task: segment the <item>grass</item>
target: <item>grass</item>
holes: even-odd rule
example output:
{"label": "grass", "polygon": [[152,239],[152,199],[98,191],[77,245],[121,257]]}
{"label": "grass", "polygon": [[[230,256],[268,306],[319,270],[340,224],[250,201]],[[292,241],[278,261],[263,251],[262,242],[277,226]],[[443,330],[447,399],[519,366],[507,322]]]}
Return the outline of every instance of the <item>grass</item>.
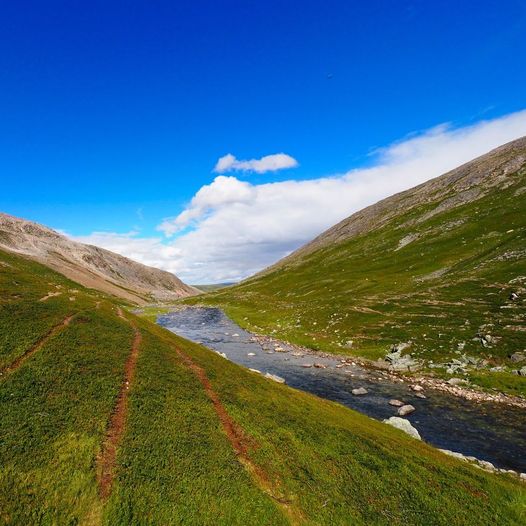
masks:
{"label": "grass", "polygon": [[[425,214],[439,205],[441,199],[404,211],[378,229],[318,249],[235,286],[185,300],[185,304],[202,304],[218,306],[244,328],[326,352],[350,354],[374,360],[382,358],[393,344],[411,341],[410,353],[423,361],[425,366],[441,364],[443,373],[447,361],[465,354],[485,364],[484,368],[468,371],[466,378],[483,387],[500,389],[510,393],[526,395],[526,378],[512,374],[519,367],[508,359],[512,353],[526,349],[526,202],[520,191],[525,185],[525,169],[509,176],[510,186],[468,204],[448,209],[425,219]],[[493,375],[487,369],[501,365],[508,375]],[[492,343],[484,347],[478,336],[490,334]],[[520,291],[519,300],[510,301],[511,291]],[[399,241],[413,239],[403,247]]]}
{"label": "grass", "polygon": [[[128,410],[124,432],[118,446],[113,487],[108,500],[100,498],[97,476],[97,460],[123,378],[123,371],[133,338],[132,325],[118,316],[114,300],[76,285],[36,263],[0,252],[0,333],[10,333],[9,361],[70,313],[76,314],[70,325],[0,381],[0,524],[24,525],[33,524],[145,525],[324,524],[519,525],[526,519],[526,487],[511,477],[489,474],[444,455],[429,446],[344,407],[263,379],[199,346],[179,338],[145,319],[126,315],[135,321],[143,337],[134,378],[128,393]],[[243,434],[252,469],[237,455],[200,380],[177,350],[201,367],[225,409]],[[60,284],[68,293],[39,302],[51,289]],[[9,312],[25,313],[19,325]],[[43,318],[32,327],[31,312]],[[23,345],[15,342],[31,331]]]}

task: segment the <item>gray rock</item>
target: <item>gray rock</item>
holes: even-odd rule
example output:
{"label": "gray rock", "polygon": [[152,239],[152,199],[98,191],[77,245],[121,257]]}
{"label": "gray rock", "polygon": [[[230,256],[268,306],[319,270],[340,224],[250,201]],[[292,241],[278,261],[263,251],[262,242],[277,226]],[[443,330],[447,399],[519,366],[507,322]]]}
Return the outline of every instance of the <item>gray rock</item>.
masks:
{"label": "gray rock", "polygon": [[358,388],[352,389],[352,394],[356,396],[358,396],[368,394],[368,393],[367,389],[366,389],[362,387]]}
{"label": "gray rock", "polygon": [[465,383],[465,380],[456,377],[454,378],[449,379],[447,383],[450,385],[455,386],[461,385]]}
{"label": "gray rock", "polygon": [[403,431],[411,436],[416,439],[421,440],[418,430],[406,419],[393,416],[388,419],[384,420],[383,422]]}
{"label": "gray rock", "polygon": [[523,366],[518,372],[519,375],[522,376],[526,376],[526,366]]}
{"label": "gray rock", "polygon": [[401,406],[398,410],[398,415],[401,416],[405,416],[414,412],[416,409],[415,407],[409,404],[408,404]]}
{"label": "gray rock", "polygon": [[415,393],[415,395],[416,397],[421,399],[425,399],[427,398],[423,393],[419,392],[417,393]]}
{"label": "gray rock", "polygon": [[274,381],[278,383],[285,383],[285,379],[276,375],[274,375],[270,373],[267,372],[264,376],[266,378]]}
{"label": "gray rock", "polygon": [[396,407],[402,407],[404,404],[405,403],[397,399],[392,399],[389,401],[389,405]]}
{"label": "gray rock", "polygon": [[417,392],[421,392],[425,389],[422,386],[418,385],[411,385],[410,388],[412,391]]}
{"label": "gray rock", "polygon": [[519,363],[525,360],[526,360],[526,356],[523,350],[522,352],[518,351],[518,352],[514,352],[510,357],[510,360],[515,363]]}

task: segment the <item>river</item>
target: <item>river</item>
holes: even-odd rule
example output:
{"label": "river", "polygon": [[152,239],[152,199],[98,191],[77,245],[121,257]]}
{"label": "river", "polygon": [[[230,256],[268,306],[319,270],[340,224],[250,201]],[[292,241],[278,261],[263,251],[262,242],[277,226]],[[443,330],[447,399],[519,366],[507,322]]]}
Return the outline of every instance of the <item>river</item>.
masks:
{"label": "river", "polygon": [[[215,308],[188,308],[159,316],[157,322],[164,327],[183,337],[225,354],[228,359],[243,366],[283,377],[288,385],[340,403],[376,419],[382,420],[396,415],[396,408],[389,405],[388,401],[394,397],[414,406],[417,411],[406,417],[419,432],[423,440],[437,447],[450,450],[491,462],[497,467],[526,473],[526,412],[522,409],[501,404],[474,402],[439,391],[425,388],[426,399],[417,398],[407,384],[396,382],[376,371],[357,366],[336,367],[341,363],[338,357],[321,357],[310,354],[299,355],[286,345],[281,345],[285,352],[274,352],[274,346],[254,341],[253,335],[243,330],[220,310]],[[351,394],[351,389],[365,387],[368,391],[368,395],[356,396]],[[314,363],[323,364],[326,368],[303,367]]]}

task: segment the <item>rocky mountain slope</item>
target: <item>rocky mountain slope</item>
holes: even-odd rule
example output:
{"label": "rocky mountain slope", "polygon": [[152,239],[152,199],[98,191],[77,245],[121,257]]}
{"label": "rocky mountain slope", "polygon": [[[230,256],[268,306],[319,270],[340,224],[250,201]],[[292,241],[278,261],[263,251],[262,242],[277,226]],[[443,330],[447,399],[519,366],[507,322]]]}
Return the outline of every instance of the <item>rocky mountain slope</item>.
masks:
{"label": "rocky mountain slope", "polygon": [[44,264],[86,287],[93,288],[139,304],[160,300],[171,300],[192,295],[198,293],[195,289],[185,284],[171,273],[144,265],[102,248],[75,242],[51,229],[33,222],[0,213],[0,248],[29,257]]}
{"label": "rocky mountain slope", "polygon": [[391,349],[391,365],[403,357],[402,366],[423,369],[446,378],[453,375],[480,385],[526,395],[526,311],[526,138],[522,138],[494,150],[442,176],[384,200],[353,215],[319,236],[310,243],[268,269],[238,285],[199,299],[222,307],[242,325],[257,332],[270,333],[283,339],[329,352],[351,353],[382,362]]}

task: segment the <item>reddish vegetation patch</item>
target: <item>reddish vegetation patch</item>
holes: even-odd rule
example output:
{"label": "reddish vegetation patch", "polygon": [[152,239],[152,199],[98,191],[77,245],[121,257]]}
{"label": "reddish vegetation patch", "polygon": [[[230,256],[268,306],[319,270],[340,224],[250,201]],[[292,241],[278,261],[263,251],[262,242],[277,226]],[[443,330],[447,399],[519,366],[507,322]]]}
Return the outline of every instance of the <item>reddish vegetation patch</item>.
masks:
{"label": "reddish vegetation patch", "polygon": [[0,372],[1,375],[12,373],[18,369],[22,364],[25,361],[32,355],[37,352],[52,338],[64,329],[71,321],[74,315],[68,315],[62,322],[51,329],[38,341],[20,356],[2,370]]}
{"label": "reddish vegetation patch", "polygon": [[[142,338],[140,331],[132,321],[134,332],[134,337],[130,353],[125,364],[123,382],[120,389],[115,406],[110,419],[105,439],[103,443],[101,452],[98,458],[98,473],[99,491],[101,498],[106,499],[110,495],[113,482],[117,449],[125,429],[128,409],[128,392],[134,376],[139,353],[139,349]],[[121,309],[117,309],[119,317],[126,319],[123,314]]]}
{"label": "reddish vegetation patch", "polygon": [[239,460],[245,467],[259,487],[278,503],[288,518],[291,524],[299,524],[303,522],[301,512],[291,506],[290,501],[277,495],[268,476],[263,469],[255,465],[248,455],[249,447],[249,442],[243,431],[230,416],[221,402],[217,393],[213,388],[209,379],[204,369],[198,365],[186,354],[178,348],[174,347],[175,350],[185,364],[189,367],[199,380],[212,403],[224,430]]}

